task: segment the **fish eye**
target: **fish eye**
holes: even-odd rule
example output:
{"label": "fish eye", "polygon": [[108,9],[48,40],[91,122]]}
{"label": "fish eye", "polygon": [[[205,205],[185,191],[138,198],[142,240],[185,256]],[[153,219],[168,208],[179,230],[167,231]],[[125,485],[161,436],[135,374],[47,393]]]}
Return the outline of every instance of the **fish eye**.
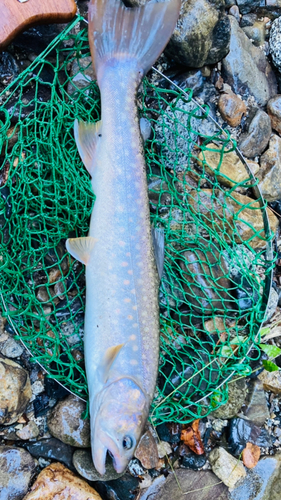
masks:
{"label": "fish eye", "polygon": [[122,444],[124,449],[128,450],[132,448],[133,444],[133,441],[130,436],[125,436],[123,439]]}

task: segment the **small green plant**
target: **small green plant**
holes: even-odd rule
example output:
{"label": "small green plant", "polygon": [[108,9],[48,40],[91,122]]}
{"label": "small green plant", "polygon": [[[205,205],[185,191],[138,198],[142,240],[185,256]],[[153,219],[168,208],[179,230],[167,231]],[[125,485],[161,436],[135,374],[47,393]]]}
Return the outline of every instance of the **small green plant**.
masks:
{"label": "small green plant", "polygon": [[272,361],[281,355],[281,349],[274,345],[269,344],[265,344],[266,341],[274,338],[280,335],[280,331],[274,331],[274,328],[280,324],[280,320],[267,327],[262,328],[260,333],[261,337],[261,342],[259,346],[262,351],[266,353],[269,359],[262,361],[264,367],[268,372],[279,371],[279,367]]}

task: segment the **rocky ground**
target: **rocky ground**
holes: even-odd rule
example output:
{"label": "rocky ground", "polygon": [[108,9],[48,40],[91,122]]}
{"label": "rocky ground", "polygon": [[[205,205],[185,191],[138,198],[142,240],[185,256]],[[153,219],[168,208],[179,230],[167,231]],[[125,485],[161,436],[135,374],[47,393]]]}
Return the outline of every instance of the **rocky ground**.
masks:
{"label": "rocky ground", "polygon": [[[228,402],[208,417],[184,426],[174,423],[161,424],[155,428],[149,425],[126,472],[120,478],[108,463],[106,477],[101,478],[92,465],[90,454],[89,421],[82,418],[86,405],[55,382],[47,378],[39,366],[31,363],[29,355],[21,344],[13,338],[13,331],[2,318],[0,331],[0,500],[63,499],[88,499],[141,500],[175,499],[210,500],[214,498],[233,500],[278,500],[281,488],[281,371],[267,372],[259,365],[252,375],[246,378],[238,377],[230,382]],[[281,216],[281,64],[281,0],[183,0],[179,22],[165,53],[157,63],[157,67],[183,88],[192,88],[194,96],[201,105],[207,102],[214,117],[236,140],[258,179],[275,221],[277,257],[270,305],[268,343],[281,347],[281,331],[279,324],[281,317],[281,242],[277,226]],[[18,38],[0,57],[0,85],[1,91],[42,52],[62,27],[33,28]],[[87,15],[88,0],[77,1],[82,14]],[[160,77],[151,74],[149,78],[159,85],[163,83]],[[132,0],[132,5],[140,4],[140,0]]]}

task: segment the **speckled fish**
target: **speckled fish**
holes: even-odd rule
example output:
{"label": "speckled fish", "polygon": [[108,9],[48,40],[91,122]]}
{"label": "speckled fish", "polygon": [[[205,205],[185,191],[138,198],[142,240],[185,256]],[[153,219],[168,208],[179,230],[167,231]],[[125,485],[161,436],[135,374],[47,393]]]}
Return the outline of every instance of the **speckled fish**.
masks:
{"label": "speckled fish", "polygon": [[[170,0],[166,2],[150,3],[138,8],[126,8],[120,0],[92,0],[89,9],[89,38],[93,62],[101,95],[102,121],[97,123],[75,122],[75,138],[80,155],[92,178],[92,187],[96,196],[88,237],[67,240],[67,250],[86,266],[85,357],[90,403],[92,457],[96,468],[101,474],[105,474],[105,464],[107,451],[112,456],[115,469],[121,473],[131,459],[144,427],[154,393],[158,368],[159,346],[159,321],[158,296],[159,278],[156,267],[150,221],[145,162],[136,101],[136,92],[142,79],[165,47],[175,27],[180,7],[180,0]],[[158,238],[158,269],[163,266],[163,250],[161,263],[161,238]]]}

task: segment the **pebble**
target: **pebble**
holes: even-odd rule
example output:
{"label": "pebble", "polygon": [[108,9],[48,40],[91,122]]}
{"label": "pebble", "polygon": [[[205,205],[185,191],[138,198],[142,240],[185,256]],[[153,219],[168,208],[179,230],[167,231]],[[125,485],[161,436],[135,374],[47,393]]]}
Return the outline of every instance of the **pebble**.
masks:
{"label": "pebble", "polygon": [[256,8],[260,5],[260,0],[236,0],[236,2],[242,14],[246,14],[250,12],[254,12]]}
{"label": "pebble", "polygon": [[[276,96],[269,100],[267,104],[267,112],[271,120],[272,128],[278,132],[280,135],[281,133],[281,95],[276,95]],[[281,43],[281,38],[280,41]]]}
{"label": "pebble", "polygon": [[229,16],[231,27],[231,33],[230,50],[226,57],[222,60],[222,74],[224,81],[230,85],[235,93],[245,96],[253,95],[259,105],[264,106],[270,98],[277,94],[277,87],[276,78],[264,53],[259,48],[254,46],[242,29],[239,26],[238,22],[233,16]]}
{"label": "pebble", "polygon": [[34,421],[30,421],[29,423],[20,430],[16,432],[16,434],[19,438],[23,440],[27,440],[38,437],[39,435],[39,429],[35,422]]}
{"label": "pebble", "polygon": [[141,463],[143,467],[147,469],[151,469],[156,467],[159,461],[157,444],[150,430],[147,430],[141,437],[136,449],[134,455]]}
{"label": "pebble", "polygon": [[63,465],[59,463],[53,463],[44,469],[43,469],[32,486],[29,494],[22,500],[68,500],[72,499],[79,500],[101,500],[101,498],[94,488],[87,484],[87,482],[77,476]]}
{"label": "pebble", "polygon": [[228,443],[231,451],[234,455],[238,456],[243,450],[246,446],[247,442],[250,442],[259,446],[264,447],[270,446],[272,444],[272,440],[266,429],[262,429],[249,420],[245,420],[241,418],[234,418],[230,420],[229,431]]}
{"label": "pebble", "polygon": [[263,369],[262,373],[260,373],[258,377],[259,379],[263,384],[263,386],[266,391],[270,391],[274,393],[275,394],[280,395],[281,393],[281,371],[269,372]]}
{"label": "pebble", "polygon": [[281,139],[277,135],[273,134],[270,140],[269,147],[265,153],[261,156],[260,163],[260,170],[257,177],[261,180],[259,186],[262,191],[264,197],[267,201],[272,202],[277,201],[281,199],[281,185],[279,181],[281,177]]}
{"label": "pebble", "polygon": [[66,444],[55,438],[51,437],[51,438],[37,440],[36,442],[25,443],[24,446],[29,452],[32,456],[38,459],[41,457],[43,459],[54,460],[58,460],[71,469],[74,469],[72,459],[74,448]]}
{"label": "pebble", "polygon": [[181,464],[182,467],[189,468],[195,470],[201,469],[206,463],[207,459],[208,458],[204,455],[197,455],[193,452],[189,452],[182,457]]}
{"label": "pebble", "polygon": [[229,419],[235,417],[241,408],[245,400],[247,392],[247,387],[245,379],[241,379],[233,382],[231,381],[228,385],[228,399],[226,404],[221,406],[211,414],[213,418],[220,419]]}
{"label": "pebble", "polygon": [[281,71],[281,18],[279,17],[273,21],[270,32],[269,43],[269,48],[272,59],[274,64],[279,71]]}
{"label": "pebble", "polygon": [[256,21],[252,26],[248,26],[243,28],[243,30],[246,34],[250,40],[252,40],[253,44],[258,47],[263,45],[265,41],[266,34],[266,30],[265,23],[262,21]]}
{"label": "pebble", "polygon": [[224,0],[191,0],[188,2],[183,2],[178,22],[176,28],[166,49],[167,54],[180,64],[193,68],[200,68],[207,64],[214,64],[222,59],[228,52],[230,36],[230,24],[228,18],[224,13]]}
{"label": "pebble", "polygon": [[220,147],[213,143],[210,143],[205,151],[200,152],[197,161],[201,167],[203,163],[205,169],[208,174],[215,175],[218,181],[223,185],[227,187],[233,187],[237,183],[245,181],[249,179],[249,175],[244,165],[235,151],[223,151],[223,158],[221,158],[222,153]]}
{"label": "pebble", "polygon": [[229,500],[277,500],[280,498],[281,484],[281,454],[279,453],[272,457],[262,457],[254,469],[248,470],[245,478],[234,490],[230,491]]}
{"label": "pebble", "polygon": [[239,24],[240,20],[240,14],[239,7],[237,5],[233,5],[229,10],[229,14],[233,16],[237,21]]}
{"label": "pebble", "polygon": [[181,431],[182,429],[180,424],[173,422],[164,422],[156,427],[156,431],[158,436],[161,441],[167,442],[172,444],[174,443],[178,443],[180,440],[181,435]]}
{"label": "pebble", "polygon": [[77,90],[81,90],[89,86],[91,82],[95,80],[95,76],[91,57],[87,56],[79,59],[79,63],[75,60],[74,60],[70,74],[70,80],[67,87],[67,92],[71,97]]}
{"label": "pebble", "polygon": [[271,121],[268,115],[263,110],[258,110],[250,124],[249,128],[247,133],[241,135],[239,145],[241,152],[247,157],[251,158],[260,155],[266,148],[269,142],[271,136],[272,130],[271,125]]}
{"label": "pebble", "polygon": [[255,424],[260,426],[264,424],[269,417],[269,412],[267,404],[266,396],[263,387],[263,383],[258,379],[250,381],[248,386],[249,390],[246,401],[245,406],[243,410],[244,415],[250,420],[254,422]]}
{"label": "pebble", "polygon": [[26,493],[36,471],[37,463],[27,451],[23,449],[10,446],[0,446],[0,500],[21,500]]}
{"label": "pebble", "polygon": [[32,396],[31,387],[29,376],[27,371],[23,369],[20,365],[9,359],[2,356],[0,356],[0,424],[9,425],[17,421],[19,417],[23,414]]}
{"label": "pebble", "polygon": [[31,385],[32,393],[32,394],[36,396],[44,392],[45,388],[44,387],[44,383],[42,381],[38,380]]}
{"label": "pebble", "polygon": [[278,304],[279,299],[279,295],[276,290],[272,287],[271,286],[270,292],[267,309],[265,321],[267,321],[272,318],[276,311]]}
{"label": "pebble", "polygon": [[21,356],[24,351],[24,347],[23,346],[20,342],[9,336],[6,341],[2,343],[1,341],[0,346],[0,351],[3,356],[10,358],[16,358]]}
{"label": "pebble", "polygon": [[126,473],[121,477],[111,481],[97,483],[99,484],[99,492],[102,497],[109,500],[134,500],[138,497],[139,489],[139,480],[128,473]]}
{"label": "pebble", "polygon": [[83,420],[81,416],[86,409],[86,404],[78,398],[72,395],[71,395],[57,404],[49,414],[48,419],[48,427],[51,434],[65,443],[75,447],[86,448],[90,447],[90,430],[89,419]]}
{"label": "pebble", "polygon": [[245,102],[241,98],[234,94],[222,94],[219,99],[218,104],[219,111],[223,119],[232,127],[236,127],[240,125],[243,115],[246,115],[247,109]]}
{"label": "pebble", "polygon": [[172,449],[169,443],[164,441],[160,441],[157,445],[158,455],[159,458],[163,458],[172,454]]}
{"label": "pebble", "polygon": [[224,484],[230,488],[234,488],[238,481],[242,478],[246,476],[246,471],[241,461],[236,459],[231,455],[222,447],[218,447],[211,451],[209,457],[209,461],[212,467],[213,472],[222,480]]}
{"label": "pebble", "polygon": [[83,477],[91,481],[110,481],[121,477],[124,473],[118,474],[115,470],[113,466],[112,459],[109,458],[106,462],[106,470],[105,475],[101,476],[94,466],[92,459],[91,452],[87,450],[81,450],[76,450],[73,455],[73,464],[78,473]]}

